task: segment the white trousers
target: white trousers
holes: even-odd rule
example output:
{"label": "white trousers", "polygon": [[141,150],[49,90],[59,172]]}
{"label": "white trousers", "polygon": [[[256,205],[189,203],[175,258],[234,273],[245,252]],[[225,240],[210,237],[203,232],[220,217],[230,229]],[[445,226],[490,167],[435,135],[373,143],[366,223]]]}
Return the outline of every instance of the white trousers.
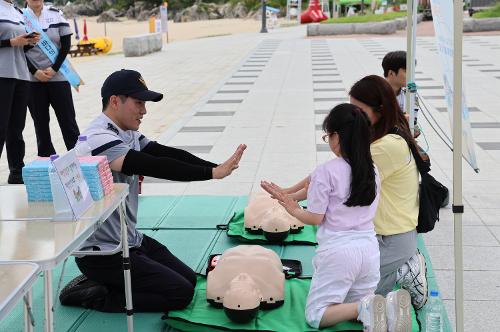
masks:
{"label": "white trousers", "polygon": [[313,259],[313,265],[314,271],[308,296],[305,313],[307,323],[314,328],[318,328],[322,317],[327,307],[333,304],[350,303],[354,303],[359,301],[366,295],[373,294],[380,279],[380,257],[378,244],[376,238],[363,240],[355,244],[351,247],[341,248],[334,248],[318,253]]}

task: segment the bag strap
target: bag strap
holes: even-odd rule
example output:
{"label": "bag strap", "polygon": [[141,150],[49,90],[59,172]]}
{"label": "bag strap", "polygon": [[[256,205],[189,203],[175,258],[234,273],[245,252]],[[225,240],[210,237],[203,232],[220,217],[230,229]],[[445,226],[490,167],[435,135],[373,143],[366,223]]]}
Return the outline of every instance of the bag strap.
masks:
{"label": "bag strap", "polygon": [[[414,144],[409,144],[407,143],[414,159],[418,170],[421,176],[430,172],[430,168],[429,164],[424,161],[421,156],[417,149],[417,146]],[[388,133],[398,135],[402,137],[400,133],[399,132],[399,128],[395,127]]]}

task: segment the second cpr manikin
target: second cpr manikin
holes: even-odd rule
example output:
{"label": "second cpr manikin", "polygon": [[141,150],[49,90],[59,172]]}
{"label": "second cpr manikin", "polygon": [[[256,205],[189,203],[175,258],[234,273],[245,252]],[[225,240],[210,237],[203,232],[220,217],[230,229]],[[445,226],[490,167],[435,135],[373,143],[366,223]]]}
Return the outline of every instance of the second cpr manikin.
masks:
{"label": "second cpr manikin", "polygon": [[260,307],[268,309],[278,307],[284,303],[285,276],[281,260],[275,252],[258,245],[241,245],[226,250],[219,258],[214,268],[207,274],[207,301],[214,306],[223,307],[226,314],[232,321],[243,323],[253,319]]}
{"label": "second cpr manikin", "polygon": [[263,193],[258,193],[250,201],[244,212],[244,224],[245,230],[251,233],[258,234],[263,233],[268,240],[274,242],[278,242],[282,241],[287,237],[289,233],[298,233],[304,228],[304,224],[297,219],[287,213],[285,209],[277,201],[273,199],[267,194]]}

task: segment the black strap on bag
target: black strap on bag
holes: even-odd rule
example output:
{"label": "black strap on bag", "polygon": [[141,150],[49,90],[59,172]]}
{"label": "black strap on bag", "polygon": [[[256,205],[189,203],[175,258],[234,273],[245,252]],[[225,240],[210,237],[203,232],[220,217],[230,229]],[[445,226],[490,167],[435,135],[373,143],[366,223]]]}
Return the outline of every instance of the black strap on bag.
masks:
{"label": "black strap on bag", "polygon": [[[433,230],[436,222],[439,220],[439,210],[448,195],[448,189],[438,181],[430,174],[430,159],[424,160],[418,150],[416,145],[408,144],[411,151],[421,178],[419,189],[419,212],[417,230],[418,233],[426,233]],[[391,133],[399,135],[397,127]]]}

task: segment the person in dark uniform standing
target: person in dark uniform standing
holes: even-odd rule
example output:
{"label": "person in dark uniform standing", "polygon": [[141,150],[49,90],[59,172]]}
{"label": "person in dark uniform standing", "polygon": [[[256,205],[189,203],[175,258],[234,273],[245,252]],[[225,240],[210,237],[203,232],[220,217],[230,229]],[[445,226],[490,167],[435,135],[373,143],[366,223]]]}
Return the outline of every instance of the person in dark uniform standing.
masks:
{"label": "person in dark uniform standing", "polygon": [[19,184],[23,183],[21,171],[24,166],[25,144],[22,133],[25,127],[26,113],[30,84],[30,78],[24,51],[24,47],[37,43],[39,39],[39,34],[26,34],[21,10],[13,5],[11,1],[0,0],[0,98],[2,105],[0,109],[0,158],[5,142],[10,173],[8,180],[8,184]]}
{"label": "person in dark uniform standing", "polygon": [[49,125],[50,118],[49,111],[49,104],[54,109],[63,137],[65,145],[68,150],[74,147],[80,133],[77,123],[70,84],[59,70],[70,49],[72,32],[69,24],[65,19],[61,11],[55,8],[44,5],[43,0],[27,0],[28,10],[32,11],[40,26],[59,50],[55,63],[52,63],[39,46],[34,47],[26,53],[29,70],[31,74],[31,93],[28,104],[31,115],[33,119],[37,138],[38,156],[47,157],[56,153],[52,143]]}

